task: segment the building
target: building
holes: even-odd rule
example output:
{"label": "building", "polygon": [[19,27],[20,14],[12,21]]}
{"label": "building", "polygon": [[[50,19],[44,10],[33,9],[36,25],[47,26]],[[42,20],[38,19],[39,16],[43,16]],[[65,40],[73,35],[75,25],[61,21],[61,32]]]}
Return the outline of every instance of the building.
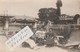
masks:
{"label": "building", "polygon": [[73,16],[65,15],[67,14],[62,14],[59,18],[59,20],[73,20],[74,17]]}

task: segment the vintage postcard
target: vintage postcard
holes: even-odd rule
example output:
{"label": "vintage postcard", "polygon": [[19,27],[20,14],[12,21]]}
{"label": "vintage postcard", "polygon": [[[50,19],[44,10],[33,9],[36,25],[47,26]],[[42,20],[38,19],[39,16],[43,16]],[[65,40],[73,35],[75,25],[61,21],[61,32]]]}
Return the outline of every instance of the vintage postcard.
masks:
{"label": "vintage postcard", "polygon": [[0,0],[0,52],[80,52],[80,0]]}

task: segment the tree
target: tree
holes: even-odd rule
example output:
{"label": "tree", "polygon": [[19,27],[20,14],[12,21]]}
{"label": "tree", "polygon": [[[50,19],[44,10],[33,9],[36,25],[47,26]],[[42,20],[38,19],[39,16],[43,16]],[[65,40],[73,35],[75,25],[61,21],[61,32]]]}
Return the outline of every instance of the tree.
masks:
{"label": "tree", "polygon": [[48,11],[47,8],[42,8],[40,9],[38,14],[41,21],[42,21],[46,20],[48,16],[47,17],[48,13],[47,15]]}
{"label": "tree", "polygon": [[49,20],[54,22],[57,21],[58,18],[56,12],[58,11],[56,9],[52,8],[42,8],[38,10],[40,11],[39,12],[38,15],[41,21],[48,21]]}
{"label": "tree", "polygon": [[75,21],[77,21],[78,18],[80,18],[80,15],[78,14],[76,14],[73,19]]}
{"label": "tree", "polygon": [[62,7],[62,1],[61,0],[57,0],[56,7],[57,5],[57,12],[58,18],[61,14],[61,10],[60,7]]}

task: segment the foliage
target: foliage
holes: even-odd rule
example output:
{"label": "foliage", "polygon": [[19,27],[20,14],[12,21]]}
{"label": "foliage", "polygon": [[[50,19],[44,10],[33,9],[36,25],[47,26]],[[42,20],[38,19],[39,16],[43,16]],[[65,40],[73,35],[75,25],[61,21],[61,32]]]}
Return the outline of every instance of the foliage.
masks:
{"label": "foliage", "polygon": [[55,22],[58,18],[56,13],[56,9],[52,8],[41,8],[39,11],[38,15],[41,21],[49,21],[47,20],[54,21]]}

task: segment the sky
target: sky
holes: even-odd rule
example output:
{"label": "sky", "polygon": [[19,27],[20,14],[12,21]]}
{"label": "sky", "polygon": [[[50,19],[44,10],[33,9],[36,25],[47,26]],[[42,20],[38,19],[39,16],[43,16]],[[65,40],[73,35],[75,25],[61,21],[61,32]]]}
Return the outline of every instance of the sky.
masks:
{"label": "sky", "polygon": [[[38,17],[38,12],[40,8],[52,8],[50,7],[55,8],[56,8],[56,1],[58,0],[0,0],[0,14],[4,14],[13,15],[24,15],[32,17]],[[64,14],[71,15],[80,14],[80,0],[62,0],[63,6],[61,8],[61,13]]]}

